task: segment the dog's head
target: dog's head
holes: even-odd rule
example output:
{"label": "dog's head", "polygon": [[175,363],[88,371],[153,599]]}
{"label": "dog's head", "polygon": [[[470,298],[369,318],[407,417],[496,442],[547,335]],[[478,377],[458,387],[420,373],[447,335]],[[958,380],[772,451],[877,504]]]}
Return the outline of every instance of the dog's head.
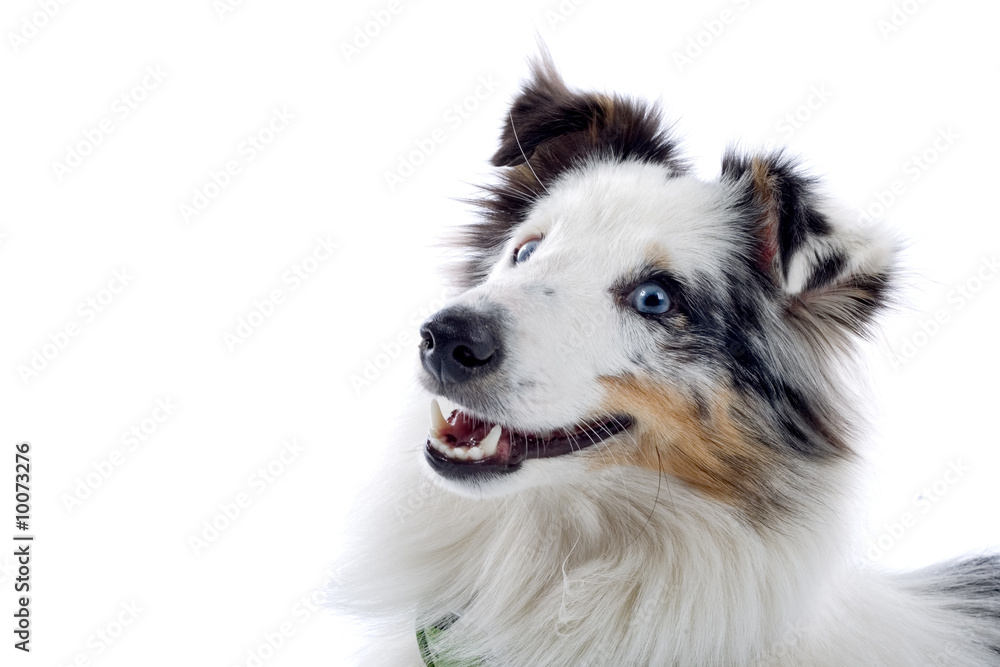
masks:
{"label": "dog's head", "polygon": [[867,231],[847,228],[819,197],[816,184],[781,153],[723,156],[720,178],[708,183],[691,176],[671,134],[655,109],[632,99],[571,91],[543,58],[511,106],[493,163],[500,168],[499,183],[485,188],[479,220],[465,228],[460,242],[468,254],[459,276],[466,291],[421,325],[422,384],[456,406],[447,418],[434,405],[425,458],[451,489],[476,494],[571,482],[599,470],[618,467],[670,475],[702,493],[756,514],[788,502],[781,489],[789,470],[804,463],[842,458],[850,453],[849,420],[835,390],[837,362],[869,328],[885,302],[892,272],[893,245]]}

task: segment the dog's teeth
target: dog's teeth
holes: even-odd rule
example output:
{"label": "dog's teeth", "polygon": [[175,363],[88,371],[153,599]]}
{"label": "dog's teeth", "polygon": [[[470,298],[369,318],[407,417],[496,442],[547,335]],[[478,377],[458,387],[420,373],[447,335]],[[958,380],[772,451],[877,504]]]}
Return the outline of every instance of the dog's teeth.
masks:
{"label": "dog's teeth", "polygon": [[451,448],[444,443],[439,440],[432,432],[429,437],[429,441],[432,447],[443,454],[450,456],[450,452]]}
{"label": "dog's teeth", "polygon": [[436,399],[432,399],[430,408],[431,426],[431,433],[435,436],[439,435],[442,431],[446,430],[449,425],[442,413],[439,403]]}
{"label": "dog's teeth", "polygon": [[502,428],[498,423],[490,431],[478,446],[481,450],[483,457],[490,457],[497,453],[497,447],[501,436]]}
{"label": "dog's teeth", "polygon": [[478,461],[496,454],[502,431],[501,425],[494,425],[487,435],[474,446],[447,444],[441,436],[451,426],[445,418],[437,400],[433,398],[430,409],[431,423],[428,438],[429,443],[432,448],[451,459],[465,461]]}

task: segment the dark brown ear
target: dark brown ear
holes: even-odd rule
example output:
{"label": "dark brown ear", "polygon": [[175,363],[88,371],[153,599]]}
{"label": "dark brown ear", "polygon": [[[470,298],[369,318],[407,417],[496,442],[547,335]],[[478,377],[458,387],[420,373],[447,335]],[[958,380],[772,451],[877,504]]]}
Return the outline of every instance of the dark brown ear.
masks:
{"label": "dark brown ear", "polygon": [[663,165],[668,176],[685,172],[688,166],[678,155],[676,144],[656,109],[648,104],[622,97],[571,91],[557,73],[546,50],[542,46],[540,55],[531,62],[531,74],[512,104],[504,121],[499,148],[492,158],[492,164],[501,167],[497,183],[483,186],[483,196],[471,201],[481,212],[479,220],[463,228],[455,237],[454,244],[465,251],[466,257],[456,272],[457,284],[465,289],[485,279],[513,228],[524,220],[538,201],[547,194],[547,187],[569,170],[596,160],[617,162],[635,160]]}
{"label": "dark brown ear", "polygon": [[661,163],[679,172],[686,167],[678,157],[676,145],[656,110],[647,104],[617,96],[571,91],[557,73],[548,52],[544,52],[531,63],[531,75],[512,104],[505,119],[499,148],[492,158],[494,166],[515,166],[530,160],[533,169],[539,170],[534,160],[537,152],[551,178],[559,171],[586,157],[597,157],[619,161],[631,159]]}
{"label": "dark brown ear", "polygon": [[766,274],[788,299],[789,314],[810,317],[815,325],[834,324],[858,334],[867,334],[875,314],[887,305],[890,297],[897,245],[887,233],[875,227],[863,228],[848,225],[828,208],[819,194],[816,180],[804,174],[794,161],[780,152],[745,156],[731,151],[723,157],[722,178],[734,185],[738,198],[737,205],[745,214],[753,240],[750,256],[756,269]]}

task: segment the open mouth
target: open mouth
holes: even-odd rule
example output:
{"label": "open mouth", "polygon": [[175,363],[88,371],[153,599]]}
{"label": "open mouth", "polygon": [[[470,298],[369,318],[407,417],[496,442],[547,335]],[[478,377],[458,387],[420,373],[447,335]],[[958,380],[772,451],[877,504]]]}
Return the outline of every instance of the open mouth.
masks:
{"label": "open mouth", "polygon": [[622,415],[591,421],[571,429],[558,429],[543,433],[529,433],[510,429],[499,424],[492,424],[456,409],[446,419],[436,399],[431,402],[431,423],[424,455],[433,468],[441,475],[452,478],[466,477],[487,473],[514,472],[526,459],[557,457],[587,448],[628,429],[632,423],[631,417]]}

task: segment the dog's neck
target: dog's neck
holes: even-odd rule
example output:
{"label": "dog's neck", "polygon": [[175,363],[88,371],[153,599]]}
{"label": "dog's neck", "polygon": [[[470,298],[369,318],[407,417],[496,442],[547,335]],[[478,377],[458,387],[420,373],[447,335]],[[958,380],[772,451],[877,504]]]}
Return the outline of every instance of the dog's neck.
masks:
{"label": "dog's neck", "polygon": [[421,468],[415,460],[402,459],[365,501],[365,555],[344,571],[332,592],[360,614],[384,619],[393,636],[403,638],[404,664],[417,659],[416,633],[455,613],[461,615],[453,625],[429,640],[448,665],[531,664],[585,665],[634,664],[764,665],[923,664],[933,655],[944,665],[992,665],[989,649],[968,639],[971,618],[952,611],[925,591],[942,588],[918,577],[911,580],[855,567],[846,553],[850,544],[843,521],[854,469],[849,463],[826,468],[797,513],[765,530],[740,513],[674,481],[626,468],[591,477],[589,484],[557,484],[494,498],[466,499],[443,490]]}
{"label": "dog's neck", "polygon": [[553,643],[566,644],[558,650],[595,660],[594,653],[582,650],[588,645],[640,647],[653,639],[662,647],[665,664],[674,662],[718,664],[762,653],[805,625],[825,593],[830,576],[845,562],[836,546],[845,542],[835,513],[802,515],[798,524],[791,517],[776,531],[756,526],[738,511],[706,500],[675,482],[641,474],[610,473],[588,487],[523,491],[514,496],[467,502],[435,489],[434,511],[425,512],[409,526],[421,556],[411,559],[408,575],[427,583],[418,607],[417,626],[428,626],[457,611],[461,617],[439,640],[471,660],[484,653],[505,652],[529,660],[532,645],[553,650]]}

